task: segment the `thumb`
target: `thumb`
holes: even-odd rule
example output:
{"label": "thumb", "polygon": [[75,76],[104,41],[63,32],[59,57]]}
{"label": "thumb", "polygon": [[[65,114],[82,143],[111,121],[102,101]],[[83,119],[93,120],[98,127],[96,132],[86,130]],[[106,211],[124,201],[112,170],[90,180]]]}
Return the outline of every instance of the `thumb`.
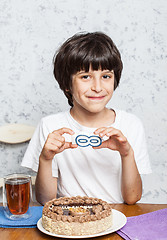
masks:
{"label": "thumb", "polygon": [[102,142],[102,144],[96,147],[93,147],[93,149],[97,149],[106,148],[108,147],[107,141],[103,141],[105,142]]}

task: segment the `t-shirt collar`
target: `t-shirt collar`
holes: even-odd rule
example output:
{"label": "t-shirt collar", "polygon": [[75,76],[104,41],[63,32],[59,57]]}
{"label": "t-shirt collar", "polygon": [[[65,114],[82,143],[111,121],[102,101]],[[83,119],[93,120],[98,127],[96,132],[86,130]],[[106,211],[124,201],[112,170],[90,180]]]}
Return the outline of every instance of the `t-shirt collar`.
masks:
{"label": "t-shirt collar", "polygon": [[[84,126],[77,122],[72,116],[70,112],[70,111],[69,109],[66,113],[67,120],[69,123],[71,125],[76,129],[79,131],[85,132],[84,131],[92,133],[93,132],[98,128],[93,128]],[[119,118],[119,111],[115,110],[117,109],[112,109],[115,113],[115,119],[114,123],[113,123],[107,127],[112,127],[116,128]]]}

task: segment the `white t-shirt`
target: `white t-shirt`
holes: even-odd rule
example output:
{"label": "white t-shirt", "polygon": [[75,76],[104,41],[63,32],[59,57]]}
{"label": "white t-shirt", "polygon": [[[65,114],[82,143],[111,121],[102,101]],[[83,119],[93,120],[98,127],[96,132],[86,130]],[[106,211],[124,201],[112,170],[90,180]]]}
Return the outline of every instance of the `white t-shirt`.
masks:
{"label": "white t-shirt", "polygon": [[[58,154],[56,154],[52,161],[52,175],[58,178],[58,197],[65,196],[74,196],[78,195],[82,196],[87,195],[87,196],[100,198],[110,203],[122,203],[123,201],[121,190],[121,158],[119,152],[104,148],[95,150],[90,146],[86,147],[79,147],[75,149],[68,149]],[[95,128],[91,128],[83,126],[73,119],[69,111],[67,111],[44,117],[39,123],[26,151],[21,165],[32,169],[38,172],[39,156],[49,133],[53,132],[55,130],[65,127],[72,129],[77,134],[84,133],[93,134]],[[151,169],[148,156],[143,126],[140,120],[134,115],[121,110],[114,110],[116,114],[115,122],[111,126],[122,131],[122,132],[128,140],[134,150],[135,160],[140,174],[146,174],[151,173]],[[71,135],[64,134],[66,141],[71,141]]]}

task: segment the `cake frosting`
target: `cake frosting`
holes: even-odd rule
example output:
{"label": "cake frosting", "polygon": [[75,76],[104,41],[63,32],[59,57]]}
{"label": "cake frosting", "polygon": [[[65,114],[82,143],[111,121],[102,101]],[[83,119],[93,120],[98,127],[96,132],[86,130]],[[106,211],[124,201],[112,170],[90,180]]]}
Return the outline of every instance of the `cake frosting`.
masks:
{"label": "cake frosting", "polygon": [[107,202],[97,198],[93,198],[85,196],[83,197],[78,196],[74,197],[63,197],[56,199],[54,199],[46,203],[43,209],[42,218],[42,224],[45,229],[50,232],[61,235],[77,236],[84,235],[90,235],[98,233],[104,231],[112,226],[112,210],[111,206]]}

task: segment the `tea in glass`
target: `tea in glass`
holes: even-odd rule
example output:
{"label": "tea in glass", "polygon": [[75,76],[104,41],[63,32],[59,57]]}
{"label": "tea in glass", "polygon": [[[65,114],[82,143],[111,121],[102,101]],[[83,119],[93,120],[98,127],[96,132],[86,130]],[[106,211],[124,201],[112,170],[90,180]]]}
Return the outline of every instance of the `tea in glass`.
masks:
{"label": "tea in glass", "polygon": [[3,194],[4,196],[3,200],[3,204],[6,216],[11,219],[26,218],[30,215],[28,211],[29,209],[29,205],[31,197],[31,177],[27,175],[19,174],[12,174],[14,175],[9,175],[4,178],[4,190]]}

